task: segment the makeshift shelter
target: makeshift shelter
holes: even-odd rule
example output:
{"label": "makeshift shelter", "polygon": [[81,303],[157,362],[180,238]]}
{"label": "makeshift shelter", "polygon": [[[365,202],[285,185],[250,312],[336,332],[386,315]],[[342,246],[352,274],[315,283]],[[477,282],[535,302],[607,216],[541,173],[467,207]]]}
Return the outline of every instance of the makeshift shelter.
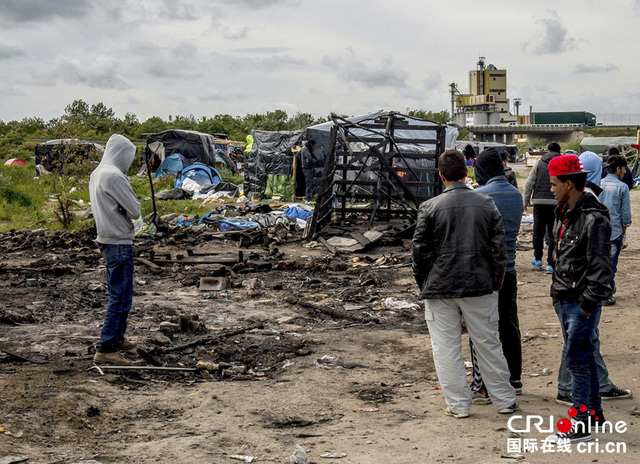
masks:
{"label": "makeshift shelter", "polygon": [[178,153],[174,153],[164,159],[158,168],[155,173],[155,177],[159,178],[165,175],[177,175],[181,172],[183,168],[189,164],[185,157]]}
{"label": "makeshift shelter", "polygon": [[[323,164],[332,147],[331,132],[336,123],[329,121],[297,131],[251,131],[253,146],[251,152],[245,152],[244,194],[254,192],[268,196],[279,195],[285,198],[291,198],[295,188],[295,196],[304,196],[304,179],[299,158],[297,158],[298,149],[306,140],[315,139],[314,154]],[[343,120],[354,124],[365,123],[394,113],[381,111],[349,118]],[[445,130],[445,144],[447,148],[453,148],[458,134],[457,128],[450,126],[443,126]],[[421,129],[406,129],[395,126],[394,130],[399,138],[411,138],[420,134]],[[437,123],[406,117],[412,120],[418,121],[425,126],[437,126]],[[320,167],[318,175],[323,171]],[[424,146],[418,150],[425,150]],[[359,133],[357,128],[354,133]]]}
{"label": "makeshift shelter", "polygon": [[469,145],[472,147],[476,155],[478,155],[483,151],[489,148],[494,147],[500,149],[504,149],[508,154],[508,160],[515,163],[517,155],[517,145],[511,145],[503,144],[496,142],[485,142],[457,140],[455,143],[455,148],[463,153],[466,146]]}
{"label": "makeshift shelter", "polygon": [[363,116],[345,119],[334,116],[333,122],[307,128],[306,137],[316,139],[316,145],[328,147],[322,179],[317,199],[315,211],[308,236],[316,236],[334,219],[339,223],[351,217],[366,216],[371,226],[375,220],[389,221],[396,218],[408,219],[407,230],[414,226],[419,204],[441,192],[441,184],[437,172],[437,159],[446,149],[454,147],[458,132],[456,128],[392,112],[379,112]]}
{"label": "makeshift shelter", "polygon": [[5,161],[4,165],[7,166],[22,166],[26,165],[26,161],[22,159],[18,158],[12,158]]}
{"label": "makeshift shelter", "polygon": [[185,158],[188,165],[197,162],[218,168],[225,168],[234,173],[238,172],[236,166],[229,156],[227,150],[228,145],[227,141],[216,139],[213,135],[189,130],[173,129],[147,135],[147,144],[145,148],[145,156],[150,162],[151,171],[155,172],[166,158],[174,154],[180,154]]}
{"label": "makeshift shelter", "polygon": [[42,166],[48,171],[61,171],[64,167],[65,163],[69,161],[75,164],[80,163],[93,157],[96,161],[100,160],[104,151],[104,147],[94,142],[80,140],[67,138],[68,139],[57,139],[38,144],[35,148],[35,163]]}
{"label": "makeshift shelter", "polygon": [[244,154],[244,188],[245,194],[253,192],[268,196],[279,195],[290,200],[294,193],[294,148],[302,143],[303,131],[262,131],[252,130],[251,134],[253,141],[251,151]]}
{"label": "makeshift shelter", "polygon": [[191,191],[200,190],[200,189],[209,185],[218,185],[222,180],[220,174],[216,169],[202,163],[196,162],[182,169],[175,182],[174,188],[182,188]]}
{"label": "makeshift shelter", "polygon": [[621,136],[616,137],[587,137],[583,138],[580,144],[581,151],[591,151],[597,153],[604,153],[611,147],[618,147],[630,149],[632,144],[637,143],[637,137]]}

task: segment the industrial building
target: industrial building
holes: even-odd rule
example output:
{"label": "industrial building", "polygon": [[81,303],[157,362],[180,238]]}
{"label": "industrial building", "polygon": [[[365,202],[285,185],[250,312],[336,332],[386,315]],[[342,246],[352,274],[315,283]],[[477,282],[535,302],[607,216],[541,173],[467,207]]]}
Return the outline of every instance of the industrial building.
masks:
{"label": "industrial building", "polygon": [[[510,101],[507,95],[507,69],[498,69],[493,64],[485,65],[485,57],[480,57],[476,69],[469,72],[469,94],[461,94],[456,83],[450,84],[451,89],[453,122],[462,127],[478,125],[487,125],[516,123],[518,118],[510,113]],[[516,109],[520,103],[520,99],[515,99]]]}

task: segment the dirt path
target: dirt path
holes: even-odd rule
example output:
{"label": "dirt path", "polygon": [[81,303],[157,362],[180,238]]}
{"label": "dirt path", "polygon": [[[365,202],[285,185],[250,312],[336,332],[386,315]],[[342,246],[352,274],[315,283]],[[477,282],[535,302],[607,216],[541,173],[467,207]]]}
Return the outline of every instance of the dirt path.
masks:
{"label": "dirt path", "polygon": [[[430,344],[422,311],[413,309],[385,310],[382,303],[387,296],[416,303],[416,289],[408,265],[410,259],[407,247],[381,247],[373,249],[368,260],[352,253],[332,260],[324,248],[306,249],[299,243],[279,246],[284,258],[289,268],[235,275],[231,280],[236,286],[220,293],[203,294],[193,285],[201,272],[214,272],[213,267],[168,266],[158,275],[141,265],[136,268],[136,293],[130,328],[143,347],[169,365],[194,367],[197,360],[225,361],[239,369],[237,374],[205,373],[106,372],[104,376],[88,369],[92,364],[91,346],[98,334],[106,299],[105,292],[88,290],[87,284],[103,282],[99,263],[80,242],[63,253],[37,249],[2,254],[0,264],[18,267],[40,262],[41,270],[17,270],[0,275],[0,310],[19,319],[20,325],[0,324],[0,348],[35,362],[22,362],[0,351],[0,463],[3,456],[29,456],[28,463],[120,462],[242,463],[231,455],[255,456],[255,462],[287,463],[297,443],[303,446],[312,462],[367,464],[411,464],[423,462],[510,462],[518,455],[506,459],[508,438],[541,440],[548,434],[535,432],[516,435],[507,428],[507,416],[498,415],[491,406],[473,406],[471,418],[458,421],[443,414],[445,403],[434,373]],[[522,227],[518,254],[519,308],[524,350],[524,393],[519,399],[523,415],[566,417],[567,408],[554,402],[561,346],[561,332],[548,295],[550,276],[531,270],[531,228]],[[616,306],[605,308],[600,326],[603,354],[614,382],[639,394],[638,287],[640,236],[637,226],[629,228],[628,247],[621,253]],[[637,398],[604,402],[607,420],[627,422],[627,432],[597,435],[602,449],[608,441],[626,443],[626,453],[541,453],[524,453],[525,462],[640,462]],[[169,354],[150,341],[159,335],[159,325],[186,313],[196,314],[203,327],[194,332],[176,332],[172,346],[211,336],[209,343]],[[234,250],[237,244],[214,241],[197,245],[200,250]],[[254,327],[246,333],[216,339],[228,329]],[[55,255],[61,266],[73,262],[73,272],[51,270]],[[47,286],[26,286],[26,278],[44,278]],[[638,211],[640,191],[632,192],[632,210]]]}

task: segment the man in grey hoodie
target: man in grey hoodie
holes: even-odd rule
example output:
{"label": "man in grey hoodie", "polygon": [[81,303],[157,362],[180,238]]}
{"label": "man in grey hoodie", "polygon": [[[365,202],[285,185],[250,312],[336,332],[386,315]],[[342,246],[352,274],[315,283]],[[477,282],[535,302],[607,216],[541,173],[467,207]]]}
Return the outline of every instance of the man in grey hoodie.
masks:
{"label": "man in grey hoodie", "polygon": [[135,349],[136,344],[125,339],[128,315],[132,305],[134,264],[133,253],[134,226],[132,221],[140,216],[140,207],[126,174],[134,160],[136,148],[125,136],[114,134],[109,139],[101,161],[90,177],[89,189],[92,212],[95,219],[97,232],[97,243],[105,262],[108,293],[108,304],[100,340],[96,347],[94,362],[104,364],[127,365],[132,363],[118,352]]}

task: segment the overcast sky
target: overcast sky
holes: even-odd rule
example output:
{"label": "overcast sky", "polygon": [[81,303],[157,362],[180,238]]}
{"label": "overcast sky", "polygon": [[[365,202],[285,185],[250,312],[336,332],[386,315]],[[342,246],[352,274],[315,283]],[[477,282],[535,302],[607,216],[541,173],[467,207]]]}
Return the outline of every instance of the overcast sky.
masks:
{"label": "overcast sky", "polygon": [[640,0],[535,0],[452,1],[407,0],[0,0],[0,120],[9,121],[35,116],[45,119],[62,116],[65,106],[76,99],[109,105],[121,119],[127,111],[136,114],[141,121],[153,116],[188,115],[199,117],[227,113],[235,116],[281,109],[292,115],[298,111],[324,117],[331,112],[354,115],[380,110],[425,109],[435,111],[450,110],[449,82],[457,82],[462,93],[468,92],[468,72],[475,68],[479,56],[486,56],[486,63],[508,71],[508,96],[522,98],[521,114],[533,106],[534,111],[583,110],[598,113],[640,114],[640,62],[637,49],[640,42]]}

